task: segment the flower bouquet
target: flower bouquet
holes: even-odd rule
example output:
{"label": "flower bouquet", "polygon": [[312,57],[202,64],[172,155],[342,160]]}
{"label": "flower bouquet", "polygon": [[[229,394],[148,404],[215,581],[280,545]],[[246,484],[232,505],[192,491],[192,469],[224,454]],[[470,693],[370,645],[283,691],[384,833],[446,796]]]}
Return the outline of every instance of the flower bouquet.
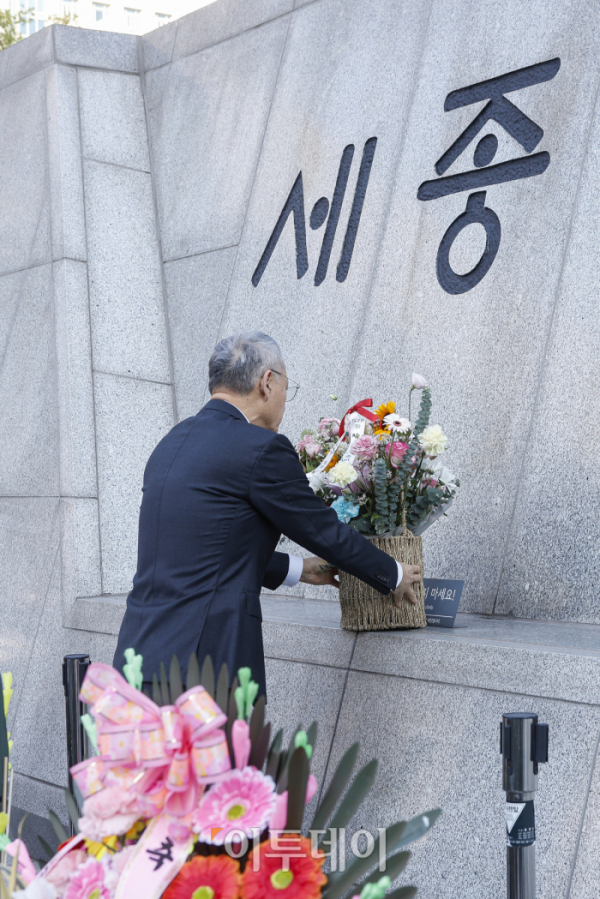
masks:
{"label": "flower bouquet", "polygon": [[[341,422],[334,418],[323,418],[315,430],[303,430],[297,449],[312,488],[337,514],[339,519],[374,541],[376,545],[401,562],[423,566],[421,534],[449,509],[460,483],[440,459],[449,443],[440,426],[430,424],[431,394],[424,378],[414,373],[409,394],[408,418],[397,414],[395,402],[386,402],[373,411],[371,399],[364,400],[349,409]],[[342,626],[352,630],[365,630],[426,626],[423,584],[417,584],[417,606],[405,601],[400,609],[396,607],[392,597],[385,597],[359,580],[342,572],[340,579],[340,601],[342,609]],[[421,391],[420,407],[415,423],[411,422],[411,399],[414,390]]]}
{"label": "flower bouquet", "polygon": [[241,669],[230,690],[226,665],[216,683],[210,658],[205,661],[201,675],[196,657],[192,654],[184,688],[179,664],[174,658],[168,683],[163,669],[160,685],[155,677],[153,701],[140,691],[142,658],[129,649],[123,676],[107,665],[91,664],[82,687],[81,699],[91,706],[85,725],[100,753],[70,770],[83,799],[83,814],[79,817],[73,798],[67,793],[69,811],[77,834],[69,839],[56,815],[50,817],[61,846],[39,873],[32,877],[29,857],[22,843],[16,856],[25,889],[13,894],[24,899],[301,899],[385,899],[404,899],[417,893],[413,886],[387,891],[410,857],[403,847],[425,834],[437,819],[439,809],[379,830],[379,838],[367,840],[370,851],[355,849],[352,859],[346,860],[344,829],[373,785],[378,761],[367,763],[352,779],[359,748],[355,743],[342,758],[315,812],[309,830],[302,831],[307,805],[319,789],[310,767],[317,735],[316,721],[306,730],[298,728],[286,748],[280,730],[271,740],[271,725],[265,722],[265,702],[247,669]]}

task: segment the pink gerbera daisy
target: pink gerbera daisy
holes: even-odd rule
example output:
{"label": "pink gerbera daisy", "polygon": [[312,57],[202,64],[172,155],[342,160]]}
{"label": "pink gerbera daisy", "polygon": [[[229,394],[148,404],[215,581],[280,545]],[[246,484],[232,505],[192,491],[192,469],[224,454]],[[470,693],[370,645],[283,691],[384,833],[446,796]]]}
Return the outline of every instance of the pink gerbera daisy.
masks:
{"label": "pink gerbera daisy", "polygon": [[73,876],[66,891],[64,899],[111,899],[111,893],[105,884],[105,870],[103,865],[95,859],[89,859]]}
{"label": "pink gerbera daisy", "polygon": [[261,832],[265,829],[274,810],[276,801],[275,784],[272,778],[251,767],[231,771],[227,778],[211,788],[204,796],[193,817],[192,829],[199,834],[201,842],[223,845],[228,835],[234,831],[240,831],[251,837],[257,830]]}

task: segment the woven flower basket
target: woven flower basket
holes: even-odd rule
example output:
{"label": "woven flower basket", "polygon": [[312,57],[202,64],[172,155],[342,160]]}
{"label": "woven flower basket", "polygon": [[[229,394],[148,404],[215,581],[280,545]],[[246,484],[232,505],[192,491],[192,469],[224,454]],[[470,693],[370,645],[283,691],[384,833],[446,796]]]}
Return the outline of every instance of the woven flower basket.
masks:
{"label": "woven flower basket", "polygon": [[[413,588],[418,603],[414,606],[408,598],[403,598],[400,607],[395,606],[393,594],[384,595],[360,580],[340,570],[340,583],[339,596],[342,614],[340,627],[353,631],[375,631],[379,630],[421,628],[427,626],[424,604],[424,590],[422,581],[417,582]],[[395,560],[408,564],[418,565],[423,574],[422,539],[406,529],[401,536],[369,538],[375,546],[392,556]]]}

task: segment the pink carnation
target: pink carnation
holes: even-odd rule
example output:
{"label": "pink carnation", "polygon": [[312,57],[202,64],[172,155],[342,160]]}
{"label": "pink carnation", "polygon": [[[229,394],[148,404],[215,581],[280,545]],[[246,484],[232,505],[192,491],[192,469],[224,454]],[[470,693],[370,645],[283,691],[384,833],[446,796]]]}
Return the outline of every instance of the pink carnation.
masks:
{"label": "pink carnation", "polygon": [[125,834],[141,816],[140,809],[136,795],[118,786],[113,786],[104,789],[85,800],[83,807],[83,816],[79,821],[80,832],[89,839],[100,842],[108,836]]}
{"label": "pink carnation", "polygon": [[351,447],[351,451],[360,461],[370,461],[376,458],[378,451],[378,441],[373,436],[365,435],[354,441]]}
{"label": "pink carnation", "polygon": [[95,899],[111,899],[111,893],[104,883],[105,871],[104,866],[95,859],[92,858],[81,867],[73,876],[66,891],[64,899],[89,899],[93,895]]}
{"label": "pink carnation", "polygon": [[85,851],[78,849],[74,849],[69,852],[59,860],[49,873],[45,875],[45,879],[54,886],[60,896],[63,896],[65,891],[77,869],[86,862],[88,857]]}
{"label": "pink carnation", "polygon": [[[192,829],[199,834],[201,842],[223,845],[228,835],[234,831],[240,831],[251,837],[256,828],[260,833],[265,829],[274,810],[276,801],[275,784],[272,778],[251,767],[242,770],[234,769],[227,778],[211,788],[204,796],[197,810],[193,814]],[[222,828],[212,838],[211,829]]]}

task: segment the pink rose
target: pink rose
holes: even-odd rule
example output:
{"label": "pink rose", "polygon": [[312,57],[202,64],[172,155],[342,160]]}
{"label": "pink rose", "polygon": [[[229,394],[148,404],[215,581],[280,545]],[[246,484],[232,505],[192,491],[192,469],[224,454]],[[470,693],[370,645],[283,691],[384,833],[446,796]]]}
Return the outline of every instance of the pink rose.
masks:
{"label": "pink rose", "polygon": [[89,839],[100,842],[108,836],[125,834],[142,815],[136,795],[118,786],[112,786],[102,790],[85,800],[83,808],[83,816],[79,821],[80,832]]}
{"label": "pink rose", "polygon": [[322,418],[318,425],[318,430],[324,432],[330,436],[337,436],[339,431],[340,421],[335,418]]}
{"label": "pink rose", "polygon": [[370,461],[376,458],[378,451],[378,443],[377,439],[369,435],[365,435],[354,441],[351,447],[351,452],[361,461]]}
{"label": "pink rose", "polygon": [[88,857],[85,851],[78,849],[74,849],[61,858],[48,874],[46,874],[45,879],[54,886],[60,896],[63,896],[65,891],[77,869],[86,862]]}
{"label": "pink rose", "polygon": [[316,443],[310,443],[307,445],[305,445],[305,451],[308,457],[312,458],[320,452],[322,448],[320,444]]}
{"label": "pink rose", "polygon": [[412,377],[412,387],[415,389],[422,389],[427,387],[427,382],[425,378],[419,374],[413,372]]}
{"label": "pink rose", "polygon": [[391,465],[396,468],[404,458],[408,449],[408,445],[404,442],[396,441],[389,445],[389,452]]}

